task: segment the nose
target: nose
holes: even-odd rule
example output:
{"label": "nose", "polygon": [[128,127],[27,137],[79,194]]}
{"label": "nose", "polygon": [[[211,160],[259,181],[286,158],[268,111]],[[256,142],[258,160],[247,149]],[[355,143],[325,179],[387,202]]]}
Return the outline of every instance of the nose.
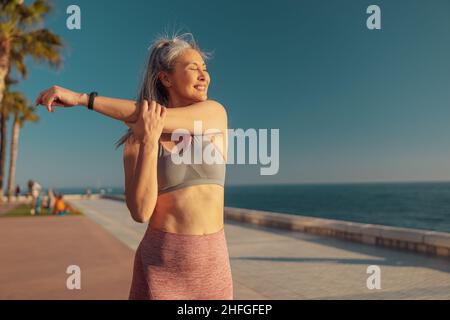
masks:
{"label": "nose", "polygon": [[204,81],[205,81],[206,77],[205,78],[205,73],[201,70],[200,69],[200,74],[198,79]]}

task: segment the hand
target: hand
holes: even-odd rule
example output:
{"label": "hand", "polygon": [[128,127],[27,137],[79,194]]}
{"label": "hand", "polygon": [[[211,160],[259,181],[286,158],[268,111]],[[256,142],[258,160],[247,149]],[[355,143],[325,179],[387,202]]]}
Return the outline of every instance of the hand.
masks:
{"label": "hand", "polygon": [[125,122],[126,125],[132,129],[134,138],[139,141],[152,140],[156,141],[160,138],[164,126],[164,122],[166,115],[166,107],[162,106],[153,100],[149,101],[145,100],[139,104],[139,113],[138,118],[136,122]]}
{"label": "hand", "polygon": [[41,92],[35,102],[36,107],[40,104],[46,106],[49,112],[54,112],[54,106],[69,107],[81,104],[82,100],[86,100],[85,99],[87,95],[85,94],[74,92],[64,88],[57,86],[52,86],[52,87]]}

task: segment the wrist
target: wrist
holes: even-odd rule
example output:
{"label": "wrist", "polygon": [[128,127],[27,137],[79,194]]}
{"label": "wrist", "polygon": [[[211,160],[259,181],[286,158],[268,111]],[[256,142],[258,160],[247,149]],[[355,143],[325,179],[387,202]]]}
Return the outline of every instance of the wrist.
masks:
{"label": "wrist", "polygon": [[80,93],[79,96],[78,101],[78,105],[86,106],[87,108],[89,97],[89,95],[85,93]]}
{"label": "wrist", "polygon": [[159,138],[156,138],[152,135],[144,135],[140,140],[141,144],[144,145],[148,146],[150,148],[156,148],[157,150],[159,142]]}

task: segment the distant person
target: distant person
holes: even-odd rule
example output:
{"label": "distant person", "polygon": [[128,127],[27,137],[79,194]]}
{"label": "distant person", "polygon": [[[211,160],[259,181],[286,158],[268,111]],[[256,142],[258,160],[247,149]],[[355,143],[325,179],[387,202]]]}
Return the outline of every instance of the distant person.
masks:
{"label": "distant person", "polygon": [[28,186],[28,193],[26,194],[27,198],[27,199],[31,196],[32,192],[33,182],[34,184],[33,180],[29,180],[27,184]]}
{"label": "distant person", "polygon": [[65,215],[68,213],[68,209],[66,203],[64,202],[62,194],[59,194],[55,202],[53,214],[58,215]]}
{"label": "distant person", "polygon": [[40,194],[42,188],[40,184],[35,181],[29,180],[32,182],[31,193],[32,200],[31,205],[31,214],[34,215],[36,211],[36,201]]}
{"label": "distant person", "polygon": [[91,197],[91,190],[92,189],[88,188],[86,190],[86,197],[89,198]]}
{"label": "distant person", "polygon": [[19,185],[17,185],[15,191],[15,195],[16,199],[18,199],[20,195],[21,191],[21,189]]}
{"label": "distant person", "polygon": [[43,194],[40,192],[39,192],[36,198],[35,212],[38,216],[39,215],[41,214],[43,198]]}

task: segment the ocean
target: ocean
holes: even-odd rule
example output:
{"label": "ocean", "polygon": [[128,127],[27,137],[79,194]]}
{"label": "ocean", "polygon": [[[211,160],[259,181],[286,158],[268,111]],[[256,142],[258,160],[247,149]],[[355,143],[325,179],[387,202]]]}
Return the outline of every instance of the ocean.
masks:
{"label": "ocean", "polygon": [[[450,232],[450,182],[435,182],[429,183],[420,182],[416,183],[384,183],[332,184],[241,186],[225,186],[225,206],[245,208],[332,219],[392,226]],[[85,188],[55,188],[56,192],[67,194],[85,193]],[[123,194],[123,188],[105,188],[104,192],[108,194]],[[98,188],[91,188],[93,193],[99,193]]]}

